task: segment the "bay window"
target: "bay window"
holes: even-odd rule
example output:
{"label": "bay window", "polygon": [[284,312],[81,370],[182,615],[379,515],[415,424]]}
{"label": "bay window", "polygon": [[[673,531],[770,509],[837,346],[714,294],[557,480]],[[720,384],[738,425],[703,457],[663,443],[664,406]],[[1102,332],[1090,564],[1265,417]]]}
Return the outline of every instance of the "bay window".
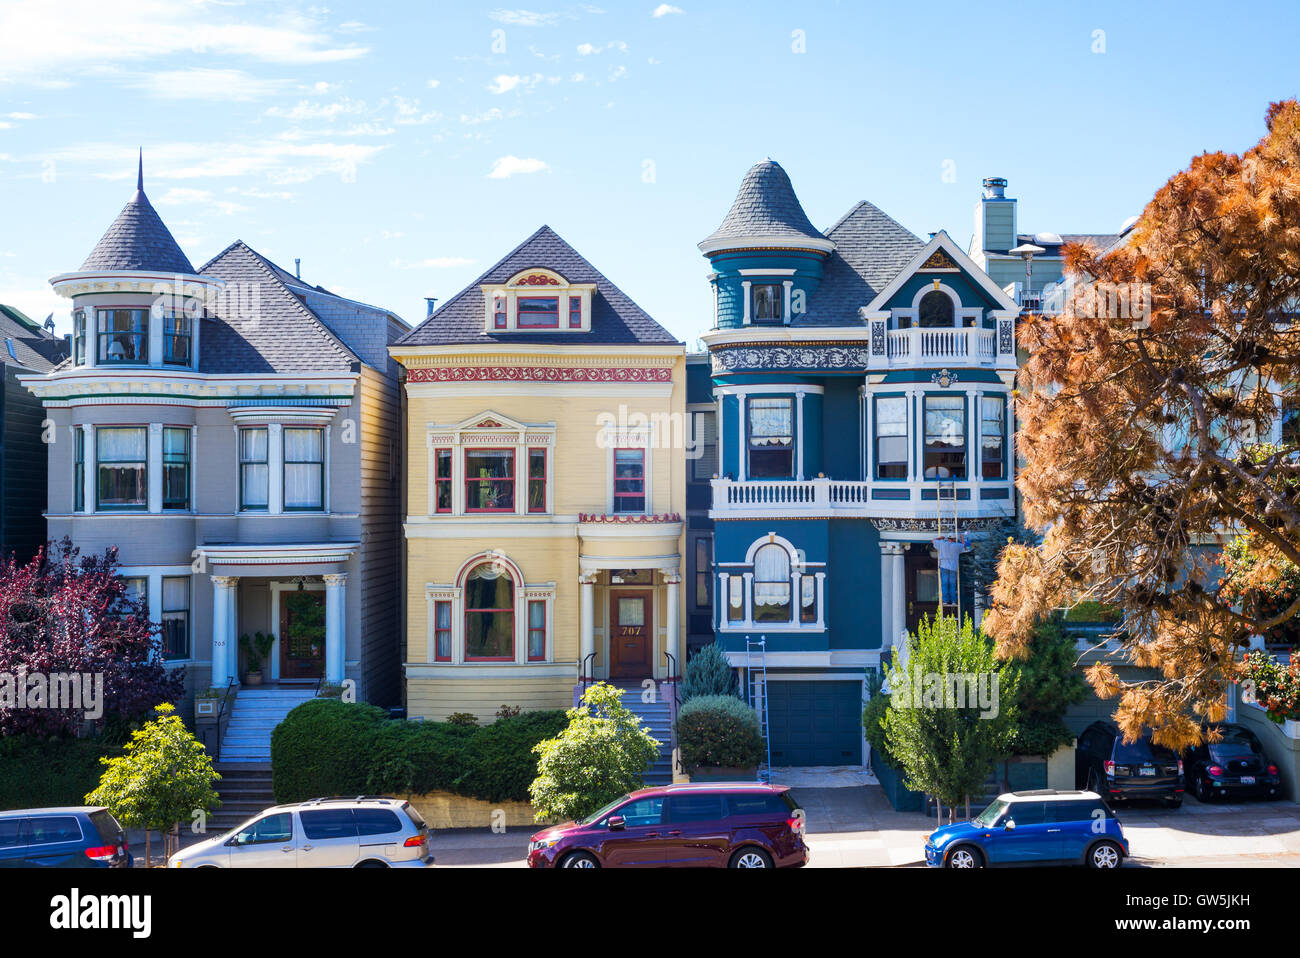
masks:
{"label": "bay window", "polygon": [[907,418],[907,397],[877,397],[875,403],[875,478],[880,479],[907,479],[908,457]]}
{"label": "bay window", "polygon": [[728,622],[743,622],[745,618],[744,597],[744,578],[738,574],[733,574],[728,578],[727,617]]}
{"label": "bay window", "polygon": [[181,312],[169,311],[163,316],[163,364],[187,367],[191,365],[192,345],[192,321],[189,315]]}
{"label": "bay window", "polygon": [[190,506],[191,433],[188,428],[167,427],[163,431],[163,509],[189,510]]}
{"label": "bay window", "polygon": [[981,474],[984,479],[1006,479],[1004,447],[1005,438],[1004,425],[1005,402],[1001,396],[982,396],[981,401]]}
{"label": "bay window", "polygon": [[186,577],[163,577],[162,582],[162,597],[161,616],[163,655],[164,659],[185,659],[190,657],[190,579]]}
{"label": "bay window", "polygon": [[325,463],[324,430],[317,428],[287,428],[283,429],[284,454],[283,491],[283,506],[285,511],[304,511],[321,510],[324,506],[324,467]]}
{"label": "bay window", "polygon": [[240,510],[267,511],[269,500],[269,435],[267,427],[239,429],[240,492]]}
{"label": "bay window", "polygon": [[96,429],[96,460],[98,465],[97,508],[104,510],[147,509],[147,428],[141,427],[101,427]]}
{"label": "bay window", "polygon": [[448,448],[435,449],[434,457],[435,467],[435,512],[442,513],[449,513],[452,509],[452,450]]}
{"label": "bay window", "polygon": [[98,332],[97,363],[102,365],[117,364],[146,364],[148,360],[148,309],[99,309],[98,314]]}
{"label": "bay window", "polygon": [[618,513],[645,513],[645,449],[615,449],[614,454],[614,495],[613,512]]}
{"label": "bay window", "polygon": [[818,619],[817,598],[817,582],[815,576],[803,574],[800,578],[800,597],[799,618],[800,624],[807,624],[816,623]]}
{"label": "bay window", "polygon": [[73,512],[84,512],[86,507],[85,500],[85,430],[78,426],[73,426],[74,467],[74,499]]}
{"label": "bay window", "polygon": [[73,315],[73,361],[75,366],[81,366],[85,364],[86,358],[86,314],[84,310],[76,310]]}
{"label": "bay window", "polygon": [[791,569],[789,553],[781,545],[771,543],[759,547],[754,556],[753,595],[753,622],[758,623],[778,623],[791,621]]}
{"label": "bay window", "polygon": [[546,509],[546,449],[528,449],[528,513],[544,513]]}
{"label": "bay window", "polygon": [[794,423],[793,400],[790,396],[771,398],[753,398],[748,401],[748,462],[747,475],[751,478],[792,478],[794,474]]}
{"label": "bay window", "polygon": [[924,399],[924,458],[923,463],[924,477],[928,479],[965,479],[967,475],[966,454],[966,397],[962,395],[926,395]]}
{"label": "bay window", "polygon": [[467,579],[465,589],[465,657],[467,661],[482,660],[510,661],[514,659],[514,583],[503,564],[485,563],[473,568]]}
{"label": "bay window", "polygon": [[780,323],[783,319],[783,286],[779,284],[756,284],[751,287],[751,321],[757,323]]}
{"label": "bay window", "polygon": [[514,508],[515,455],[514,450],[473,449],[465,451],[465,468],[466,512],[512,512]]}

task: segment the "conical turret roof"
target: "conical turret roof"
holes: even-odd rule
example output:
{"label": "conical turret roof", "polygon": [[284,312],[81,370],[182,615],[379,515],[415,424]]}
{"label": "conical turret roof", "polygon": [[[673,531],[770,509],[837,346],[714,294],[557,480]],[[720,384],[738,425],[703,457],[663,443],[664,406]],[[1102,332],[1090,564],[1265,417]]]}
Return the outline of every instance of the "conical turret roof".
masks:
{"label": "conical turret roof", "polygon": [[194,274],[194,268],[144,193],[141,164],[136,191],[82,264],[81,271],[149,271]]}
{"label": "conical turret roof", "polygon": [[789,177],[781,166],[773,160],[768,159],[754,165],[746,174],[730,210],[719,228],[702,242],[701,246],[714,245],[719,241],[734,238],[770,237],[785,240],[803,238],[825,241],[826,237],[813,226],[798,200]]}

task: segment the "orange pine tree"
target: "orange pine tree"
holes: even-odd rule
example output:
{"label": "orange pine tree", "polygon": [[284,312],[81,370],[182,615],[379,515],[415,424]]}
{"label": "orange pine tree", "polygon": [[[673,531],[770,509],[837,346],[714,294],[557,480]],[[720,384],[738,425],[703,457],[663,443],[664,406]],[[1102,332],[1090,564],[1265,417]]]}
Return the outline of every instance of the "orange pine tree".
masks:
{"label": "orange pine tree", "polygon": [[1218,553],[1226,539],[1243,532],[1265,568],[1284,559],[1300,565],[1300,452],[1265,442],[1279,413],[1279,397],[1295,396],[1300,365],[1300,107],[1294,99],[1269,106],[1266,137],[1243,154],[1201,154],[1157,191],[1124,244],[1105,254],[1091,247],[1071,246],[1066,253],[1071,285],[1061,309],[1025,320],[1020,340],[1030,354],[1020,379],[1018,448],[1025,464],[1018,479],[1028,525],[1045,533],[1040,547],[1009,545],[1003,552],[986,625],[1004,657],[1022,658],[1031,652],[1033,624],[1051,609],[1086,598],[1113,604],[1123,611],[1121,662],[1152,670],[1150,681],[1123,681],[1106,661],[1089,668],[1088,679],[1101,697],[1118,697],[1115,719],[1129,736],[1149,725],[1160,743],[1177,748],[1200,740],[1198,717],[1221,720],[1227,686],[1238,675],[1242,648],[1249,639],[1300,613],[1300,597],[1263,617],[1221,587]]}

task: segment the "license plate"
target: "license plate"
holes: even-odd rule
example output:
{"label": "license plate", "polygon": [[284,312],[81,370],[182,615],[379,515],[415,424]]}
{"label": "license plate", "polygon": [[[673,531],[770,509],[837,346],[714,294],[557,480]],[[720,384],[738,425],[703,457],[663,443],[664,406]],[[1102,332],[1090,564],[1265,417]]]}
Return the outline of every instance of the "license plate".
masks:
{"label": "license plate", "polygon": [[1144,767],[1139,769],[1139,775],[1146,777],[1154,777],[1156,772],[1154,768],[1148,768]]}
{"label": "license plate", "polygon": [[1244,785],[1254,785],[1256,780],[1254,776],[1241,776],[1240,783]]}

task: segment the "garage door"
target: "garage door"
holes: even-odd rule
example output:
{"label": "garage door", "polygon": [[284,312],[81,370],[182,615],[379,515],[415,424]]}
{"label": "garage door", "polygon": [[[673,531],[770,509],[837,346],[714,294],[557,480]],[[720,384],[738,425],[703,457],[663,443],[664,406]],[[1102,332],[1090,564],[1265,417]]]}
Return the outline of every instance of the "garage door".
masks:
{"label": "garage door", "polygon": [[769,722],[773,766],[811,766],[858,765],[862,763],[861,730],[861,681],[774,681],[768,680]]}

